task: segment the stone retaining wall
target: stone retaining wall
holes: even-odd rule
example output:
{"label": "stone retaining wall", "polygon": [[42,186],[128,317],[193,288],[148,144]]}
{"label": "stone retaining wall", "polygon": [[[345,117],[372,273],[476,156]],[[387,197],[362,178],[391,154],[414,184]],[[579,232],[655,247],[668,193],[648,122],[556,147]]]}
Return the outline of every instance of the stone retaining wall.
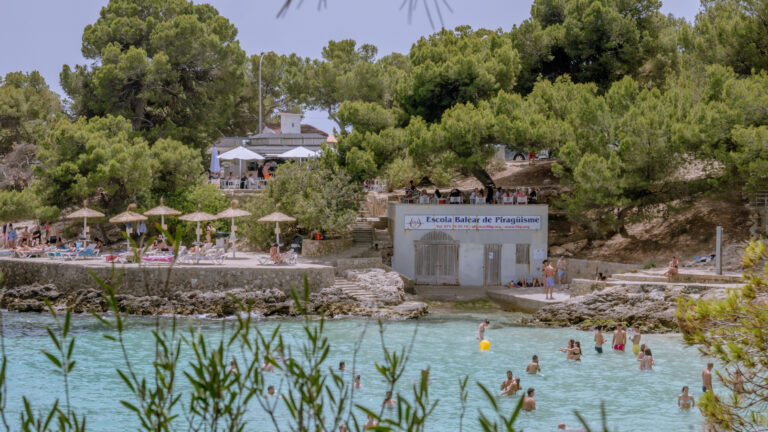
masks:
{"label": "stone retaining wall", "polygon": [[587,279],[574,279],[570,281],[569,289],[571,297],[580,296],[588,294],[594,291],[599,291],[605,288],[607,282]]}
{"label": "stone retaining wall", "polygon": [[[291,289],[303,290],[304,277],[307,277],[310,290],[315,292],[334,284],[334,268],[327,266],[268,267],[248,268],[222,267],[218,266],[183,267],[173,267],[169,290],[174,291],[223,291],[239,288],[250,290],[258,290],[274,288],[289,294]],[[112,270],[111,266],[50,261],[42,259],[30,260],[0,259],[0,272],[4,274],[3,285],[8,288],[36,283],[43,284],[53,284],[65,292],[85,288],[99,288],[88,271],[92,271],[101,279],[110,280]],[[124,267],[123,282],[121,286],[122,292],[143,295],[162,293],[169,268],[162,266],[140,268],[134,265]],[[115,266],[116,272],[122,268]]]}
{"label": "stone retaining wall", "polygon": [[337,253],[349,248],[353,245],[353,239],[322,240],[316,240],[304,239],[302,243],[302,255],[309,257],[317,257],[329,255]]}

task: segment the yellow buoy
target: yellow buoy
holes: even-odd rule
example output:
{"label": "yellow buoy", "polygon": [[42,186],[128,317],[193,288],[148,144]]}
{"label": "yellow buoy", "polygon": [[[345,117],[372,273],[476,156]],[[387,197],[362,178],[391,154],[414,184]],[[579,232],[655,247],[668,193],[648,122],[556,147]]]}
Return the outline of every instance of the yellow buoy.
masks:
{"label": "yellow buoy", "polygon": [[479,344],[479,348],[481,351],[485,351],[489,350],[490,346],[490,342],[488,340],[484,339]]}

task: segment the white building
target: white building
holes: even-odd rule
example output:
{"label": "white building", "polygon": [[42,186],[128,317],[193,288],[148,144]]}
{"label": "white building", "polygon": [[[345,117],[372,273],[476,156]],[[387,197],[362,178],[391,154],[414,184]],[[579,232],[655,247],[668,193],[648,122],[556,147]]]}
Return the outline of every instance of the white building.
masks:
{"label": "white building", "polygon": [[222,153],[241,145],[268,158],[273,157],[300,146],[316,152],[320,150],[327,142],[329,135],[325,132],[309,124],[302,124],[303,114],[291,113],[280,113],[280,124],[265,124],[263,129],[260,133],[243,137],[226,137],[220,139],[213,145]]}
{"label": "white building", "polygon": [[533,276],[541,276],[542,261],[546,259],[548,236],[548,205],[480,205],[460,204],[454,205],[390,203],[388,208],[389,226],[394,248],[392,260],[392,268],[420,285],[500,286],[512,280],[517,281],[524,277],[530,281]]}

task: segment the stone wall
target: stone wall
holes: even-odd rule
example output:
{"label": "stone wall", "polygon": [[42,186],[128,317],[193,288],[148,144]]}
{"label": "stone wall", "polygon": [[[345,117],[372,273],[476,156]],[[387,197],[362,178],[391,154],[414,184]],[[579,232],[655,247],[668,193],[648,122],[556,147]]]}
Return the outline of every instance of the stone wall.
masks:
{"label": "stone wall", "polygon": [[605,288],[606,282],[602,281],[598,281],[590,279],[572,279],[569,285],[569,289],[571,297],[580,296],[588,294],[594,291],[599,291]]}
{"label": "stone wall", "polygon": [[[570,258],[566,258],[567,264],[566,282],[569,282],[575,279],[581,279],[594,280],[597,272],[601,272],[607,277],[616,273],[622,273],[641,269],[641,265],[600,261]],[[553,266],[557,264],[557,258],[550,258]]]}
{"label": "stone wall", "polygon": [[337,253],[349,248],[353,245],[353,239],[322,240],[316,240],[304,239],[302,243],[302,256],[315,257],[325,256]]}
{"label": "stone wall", "polygon": [[[274,288],[289,294],[291,289],[303,290],[304,277],[307,277],[310,290],[316,292],[334,284],[334,269],[329,266],[285,266],[245,268],[210,266],[184,267],[174,267],[170,278],[169,291],[224,291],[239,288],[250,290],[259,290]],[[101,279],[109,280],[112,273],[112,267],[101,264],[95,264],[60,262],[41,259],[32,260],[0,259],[0,272],[4,274],[3,285],[8,288],[36,283],[43,284],[54,284],[64,292],[85,288],[99,288],[97,284],[90,275],[89,270],[93,272]],[[138,268],[135,264],[122,267],[124,273],[122,287],[123,292],[141,295],[162,293],[169,268],[164,266]],[[116,271],[121,271],[121,266],[115,266]]]}

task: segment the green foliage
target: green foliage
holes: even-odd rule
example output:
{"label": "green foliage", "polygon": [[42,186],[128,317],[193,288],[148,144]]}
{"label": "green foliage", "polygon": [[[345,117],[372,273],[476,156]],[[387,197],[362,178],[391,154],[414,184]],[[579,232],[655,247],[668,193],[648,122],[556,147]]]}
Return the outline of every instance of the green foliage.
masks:
{"label": "green foliage", "polygon": [[62,109],[58,95],[51,91],[42,76],[36,70],[27,74],[20,72],[11,72],[0,78],[0,157],[11,149],[14,142],[37,143],[45,133],[49,125]]}
{"label": "green foliage", "polygon": [[40,195],[32,188],[27,188],[21,191],[9,190],[0,190],[0,220],[9,221],[27,219],[35,219],[43,221],[56,219],[59,213],[59,209],[55,207],[45,205],[45,201],[41,199]]}
{"label": "green foliage", "polygon": [[155,142],[151,149],[151,154],[153,161],[153,190],[158,194],[171,193],[182,190],[193,185],[199,181],[202,168],[202,161],[200,152],[173,139],[164,138]]}
{"label": "green foliage", "polygon": [[578,83],[592,82],[605,90],[614,82],[628,75],[650,85],[663,85],[667,76],[679,68],[680,56],[678,52],[677,29],[678,23],[659,12],[661,1],[657,0],[628,1],[624,0],[535,0],[531,8],[531,17],[519,26],[514,27],[509,35],[523,63],[517,90],[527,94],[540,76],[551,81],[567,73]]}
{"label": "green foliage", "polygon": [[359,183],[352,182],[348,174],[342,169],[332,169],[316,161],[311,161],[300,165],[293,163],[287,163],[279,166],[274,179],[270,180],[264,193],[244,205],[244,209],[252,212],[253,216],[244,221],[242,232],[254,246],[264,247],[274,241],[274,224],[258,223],[258,218],[275,211],[278,205],[280,211],[297,219],[297,224],[281,224],[281,239],[288,241],[299,229],[304,235],[318,230],[330,238],[345,233],[356,218],[359,204]]}
{"label": "green foliage", "polygon": [[520,61],[517,51],[513,48],[510,40],[501,33],[483,29],[474,31],[468,25],[452,30],[444,29],[428,38],[421,38],[410,50],[411,71],[408,79],[399,85],[396,99],[400,105],[409,115],[421,117],[429,123],[439,121],[445,111],[457,104],[475,103],[493,97],[500,91],[511,91],[516,83],[517,75],[520,69]]}
{"label": "green foliage", "polygon": [[768,70],[768,58],[765,54],[768,50],[768,29],[765,25],[765,20],[768,9],[766,2],[758,0],[710,0],[702,2],[702,9],[696,17],[695,26],[683,32],[683,40],[686,47],[698,59],[707,64],[718,64],[733,68],[739,75],[749,75],[755,70]]}
{"label": "green foliage", "polygon": [[345,101],[339,106],[338,117],[345,127],[350,126],[354,132],[363,133],[370,132],[375,133],[395,126],[397,119],[396,113],[392,110],[389,110],[378,104],[370,102],[352,101]]}
{"label": "green foliage", "polygon": [[201,150],[217,136],[217,128],[225,127],[233,113],[235,97],[240,93],[243,79],[245,56],[236,39],[237,29],[208,4],[196,5],[186,0],[154,0],[137,3],[130,0],[111,0],[102,10],[96,22],[84,29],[82,51],[85,58],[95,61],[92,66],[77,66],[73,69],[65,65],[61,74],[62,87],[72,99],[74,112],[88,117],[114,115],[131,119],[133,130],[139,132],[151,142],[164,137],[173,138]]}
{"label": "green foliage", "polygon": [[764,240],[751,241],[744,254],[745,286],[740,289],[731,290],[725,299],[678,301],[677,318],[686,342],[698,346],[702,353],[719,361],[720,367],[712,372],[729,394],[717,395],[712,392],[705,393],[698,401],[699,407],[709,423],[721,430],[748,431],[768,429],[768,417],[764,408],[768,402],[768,393],[765,384],[768,380],[768,334],[765,330],[768,314],[765,302],[768,295],[768,253]]}
{"label": "green foliage", "polygon": [[[197,211],[199,206],[201,211],[211,214],[216,214],[228,208],[230,201],[221,193],[221,189],[209,184],[195,183],[174,194],[168,195],[165,200],[165,204],[180,211],[184,214],[191,213]],[[196,238],[195,231],[196,227],[196,223],[180,221],[175,217],[166,217],[165,221],[169,228],[169,232],[180,233],[182,240],[188,243]],[[210,223],[219,231],[229,232],[231,223],[227,220],[215,220]],[[145,206],[149,208],[158,203]]]}
{"label": "green foliage", "polygon": [[35,173],[39,180],[38,185],[46,201],[61,208],[71,204],[78,204],[84,199],[97,195],[100,199],[98,206],[112,214],[124,210],[128,203],[147,200],[153,179],[152,175],[153,163],[149,147],[144,139],[134,136],[130,122],[120,117],[107,116],[103,118],[97,117],[88,120],[81,118],[72,123],[63,119],[55,124],[45,140],[40,143],[38,157],[42,165],[35,167]]}
{"label": "green foliage", "polygon": [[385,71],[393,69],[392,64],[379,64],[374,60],[378,50],[374,45],[365,44],[358,46],[354,40],[349,39],[340,41],[331,41],[322,49],[322,59],[306,61],[298,71],[291,78],[290,89],[306,107],[326,111],[331,119],[338,124],[340,133],[346,129],[338,114],[339,105],[345,101],[358,101],[384,104],[386,95],[391,93],[388,89],[389,80],[383,79]]}

